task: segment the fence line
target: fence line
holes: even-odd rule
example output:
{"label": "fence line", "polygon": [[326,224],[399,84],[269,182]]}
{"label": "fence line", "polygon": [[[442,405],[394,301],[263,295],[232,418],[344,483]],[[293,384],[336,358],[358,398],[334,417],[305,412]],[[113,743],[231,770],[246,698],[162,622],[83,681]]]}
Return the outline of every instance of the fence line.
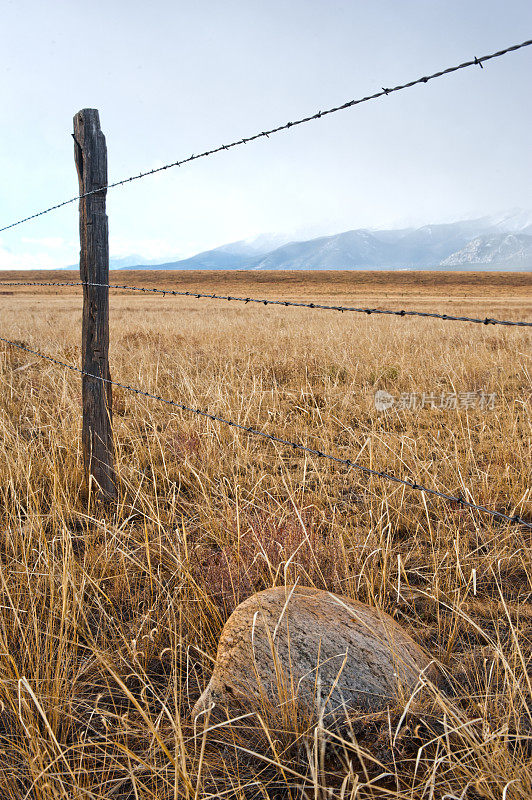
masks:
{"label": "fence line", "polygon": [[455,65],[400,85],[389,88],[382,87],[381,91],[345,103],[316,113],[269,129],[211,149],[167,164],[109,184],[69,199],[0,228],[0,233],[74,202],[104,189],[114,188],[159,172],[219,153],[280,132],[322,118],[326,116],[381,97],[418,85],[472,66],[479,66],[483,69],[483,63],[532,45],[532,39],[503,49],[496,52]]}
{"label": "fence line", "polygon": [[397,310],[329,305],[322,304],[315,302],[299,302],[284,300],[259,299],[249,297],[227,296],[191,291],[184,291],[146,287],[137,287],[128,285],[81,282],[0,282],[0,286],[40,286],[69,287],[86,286],[135,291],[173,296],[183,296],[249,303],[253,303],[261,305],[279,305],[285,307],[298,307],[312,309],[334,310],[341,312],[350,312],[387,315],[403,317],[412,316],[436,318],[448,321],[460,321],[490,325],[496,325],[526,327],[532,327],[532,322],[500,320],[493,318],[476,318],[413,310]]}
{"label": "fence line", "polygon": [[290,447],[295,450],[306,453],[357,469],[365,474],[389,480],[412,489],[456,503],[461,507],[477,510],[496,518],[532,529],[532,522],[528,522],[516,514],[511,516],[490,508],[472,503],[459,495],[454,496],[422,485],[414,481],[409,481],[383,471],[374,470],[349,459],[345,459],[307,446],[266,433],[250,426],[246,426],[200,409],[195,409],[179,402],[109,379],[89,373],[73,365],[69,364],[30,348],[15,341],[0,336],[0,341],[46,360],[52,363],[80,374],[123,389],[138,395],[159,401],[187,412],[225,424],[231,427],[272,442]]}
{"label": "fence line", "polygon": [[[363,308],[308,302],[217,295],[190,291],[137,287],[108,283],[107,221],[105,215],[105,196],[108,189],[248,143],[380,97],[414,86],[474,65],[482,67],[484,62],[532,45],[532,39],[494,53],[466,62],[391,88],[384,88],[379,92],[255,134],[189,157],[109,184],[106,172],[88,184],[82,182],[77,159],[82,155],[87,157],[89,167],[94,171],[98,165],[92,148],[84,145],[82,136],[76,135],[76,162],[80,179],[80,195],[0,228],[2,232],[66,205],[92,196],[95,203],[101,206],[102,234],[105,252],[98,259],[94,252],[89,252],[86,234],[87,222],[87,203],[80,203],[80,234],[83,248],[91,266],[102,270],[99,274],[81,275],[88,280],[76,282],[3,282],[3,286],[82,286],[87,290],[100,287],[103,291],[96,293],[95,299],[101,313],[108,301],[108,289],[113,288],[167,295],[175,295],[269,305],[290,306],[372,314],[427,317],[445,320],[509,326],[532,327],[532,322],[501,320],[489,317],[485,319],[403,309],[396,312],[389,309]],[[82,369],[1,336],[0,341],[79,374],[85,379],[92,379],[106,385],[109,391],[109,411],[112,385],[141,396],[156,400],[184,411],[221,423],[279,445],[358,470],[369,476],[383,478],[405,487],[455,503],[460,507],[478,511],[500,520],[532,529],[532,523],[517,515],[511,515],[470,502],[460,495],[452,495],[385,472],[372,469],[353,461],[246,426],[207,411],[190,407],[176,401],[112,380],[107,369],[96,375],[84,362]],[[100,133],[98,112],[94,109],[84,109],[75,116],[75,121],[93,119],[101,138],[102,152],[106,158],[105,141]],[[85,359],[85,347],[92,353],[95,346],[84,327],[83,350]],[[89,419],[84,405],[84,421],[90,431],[95,430],[95,419]],[[84,314],[91,301],[84,290]],[[99,283],[89,282],[92,278],[103,282]]]}

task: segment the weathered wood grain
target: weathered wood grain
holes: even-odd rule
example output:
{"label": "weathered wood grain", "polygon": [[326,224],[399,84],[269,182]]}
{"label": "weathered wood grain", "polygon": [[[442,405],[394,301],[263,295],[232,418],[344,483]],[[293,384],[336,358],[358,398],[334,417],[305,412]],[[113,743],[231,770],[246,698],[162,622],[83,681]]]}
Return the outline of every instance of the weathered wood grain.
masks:
{"label": "weathered wood grain", "polygon": [[[84,375],[82,381],[83,426],[82,435],[84,464],[87,480],[93,480],[105,498],[114,500],[117,496],[112,429],[112,385]],[[80,255],[80,277],[83,282],[109,284],[108,220],[106,213],[106,188],[92,195],[81,199],[79,205]],[[109,342],[109,290],[103,286],[83,286],[82,367],[85,372],[110,379],[108,358]],[[101,130],[98,111],[94,109],[83,109],[74,116],[74,148],[80,195],[107,186],[107,154],[105,138]]]}

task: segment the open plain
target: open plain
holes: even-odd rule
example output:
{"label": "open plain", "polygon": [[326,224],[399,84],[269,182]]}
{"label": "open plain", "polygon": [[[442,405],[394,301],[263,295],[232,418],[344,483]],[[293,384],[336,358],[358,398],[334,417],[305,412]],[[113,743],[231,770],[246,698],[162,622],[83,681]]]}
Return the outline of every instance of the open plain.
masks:
{"label": "open plain", "polygon": [[[527,800],[532,794],[532,530],[266,440],[118,388],[113,389],[113,419],[120,487],[119,507],[103,508],[84,487],[80,445],[80,376],[0,342],[0,799],[18,799],[273,797]],[[531,329],[144,294],[118,289],[111,292],[111,373],[114,380],[295,442],[303,444],[527,520],[532,520]],[[387,611],[444,666],[449,690],[434,695],[430,713],[355,720],[342,738],[298,728],[269,731],[254,757],[252,743],[235,738],[218,746],[219,730],[203,733],[193,728],[189,713],[208,682],[219,634],[230,612],[253,591],[296,582],[347,595]],[[112,272],[111,283],[254,297],[425,311],[513,320],[532,320],[532,275],[525,273],[363,272],[122,272]],[[1,336],[76,366],[80,363],[81,292],[79,288],[0,286]],[[2,273],[2,281],[73,281],[76,273]],[[375,392],[386,392],[394,401],[386,411],[375,407]]]}

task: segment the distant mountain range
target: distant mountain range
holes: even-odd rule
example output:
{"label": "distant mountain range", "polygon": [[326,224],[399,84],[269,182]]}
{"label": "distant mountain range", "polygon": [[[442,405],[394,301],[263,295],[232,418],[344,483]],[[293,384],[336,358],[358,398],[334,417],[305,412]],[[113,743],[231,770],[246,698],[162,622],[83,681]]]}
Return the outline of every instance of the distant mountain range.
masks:
{"label": "distant mountain range", "polygon": [[240,241],[200,253],[190,258],[158,264],[139,261],[134,265],[129,257],[126,264],[111,260],[111,269],[165,269],[169,270],[234,269],[274,270],[281,269],[435,269],[447,270],[480,269],[523,271],[532,269],[532,214],[518,210],[499,216],[412,228],[389,230],[359,229],[303,241],[286,242],[274,247],[270,237],[260,237],[252,242]]}

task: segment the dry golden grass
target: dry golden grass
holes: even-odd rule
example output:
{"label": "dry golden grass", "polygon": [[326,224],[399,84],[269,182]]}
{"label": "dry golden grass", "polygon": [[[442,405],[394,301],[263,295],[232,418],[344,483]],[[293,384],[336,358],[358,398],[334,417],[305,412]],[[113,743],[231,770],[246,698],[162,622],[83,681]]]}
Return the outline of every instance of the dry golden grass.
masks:
{"label": "dry golden grass", "polygon": [[[296,797],[526,800],[532,795],[532,586],[532,532],[322,460],[305,457],[237,431],[117,389],[114,393],[114,422],[122,497],[118,509],[99,508],[83,491],[80,451],[80,385],[76,376],[21,351],[0,346],[0,488],[2,536],[0,559],[0,798],[119,798]],[[454,494],[460,491],[480,504],[531,519],[531,333],[526,329],[257,306],[114,292],[111,303],[111,366],[112,378],[264,430]],[[393,614],[448,670],[451,686],[446,695],[436,696],[433,717],[356,721],[341,742],[321,730],[277,732],[254,759],[237,748],[253,749],[248,740],[216,745],[217,731],[195,738],[188,713],[207,680],[221,627],[234,606],[254,590],[297,580],[362,599]],[[112,281],[272,297],[330,299],[516,319],[531,319],[530,275],[411,273],[124,273],[114,273]],[[0,297],[1,335],[78,365],[81,299],[74,289],[4,289]],[[394,393],[496,392],[495,410],[463,409],[374,410],[373,394],[378,388]],[[2,280],[73,279],[68,273],[2,274]]]}

